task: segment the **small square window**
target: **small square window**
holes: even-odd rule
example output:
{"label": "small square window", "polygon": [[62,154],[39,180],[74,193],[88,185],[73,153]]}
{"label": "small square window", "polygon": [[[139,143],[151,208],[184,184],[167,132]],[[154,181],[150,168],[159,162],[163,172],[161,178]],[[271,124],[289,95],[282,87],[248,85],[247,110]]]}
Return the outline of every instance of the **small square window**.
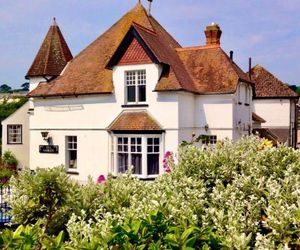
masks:
{"label": "small square window", "polygon": [[7,144],[22,144],[22,125],[7,125]]}

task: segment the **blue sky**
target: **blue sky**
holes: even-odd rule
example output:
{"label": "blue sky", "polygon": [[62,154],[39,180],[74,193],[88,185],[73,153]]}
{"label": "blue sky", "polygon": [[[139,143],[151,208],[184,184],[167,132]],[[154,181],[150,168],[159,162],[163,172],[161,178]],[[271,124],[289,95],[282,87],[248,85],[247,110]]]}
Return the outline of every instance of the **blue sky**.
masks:
{"label": "blue sky", "polygon": [[[183,0],[153,0],[152,14],[179,42],[183,46],[204,45],[205,39],[203,31],[208,24],[214,22],[219,24],[223,32],[221,42],[223,49],[227,52],[234,50],[234,60],[244,71],[248,71],[248,56],[252,57],[253,65],[261,64],[283,81],[292,84],[300,85],[300,0]],[[74,56],[87,46],[136,4],[138,0],[90,0],[86,1],[76,0],[0,0],[0,84],[7,84],[14,87],[18,87],[25,81],[24,77],[34,58],[52,22],[53,17],[55,17]],[[145,0],[141,0],[144,5],[149,3]]]}

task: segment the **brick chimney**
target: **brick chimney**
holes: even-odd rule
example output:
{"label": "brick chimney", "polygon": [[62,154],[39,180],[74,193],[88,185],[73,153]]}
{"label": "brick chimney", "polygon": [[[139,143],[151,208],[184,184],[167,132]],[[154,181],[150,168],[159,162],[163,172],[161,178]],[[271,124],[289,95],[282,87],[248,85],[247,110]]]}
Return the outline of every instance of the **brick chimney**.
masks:
{"label": "brick chimney", "polygon": [[220,45],[220,39],[222,32],[218,24],[212,23],[211,25],[207,26],[205,31],[206,41],[206,45]]}

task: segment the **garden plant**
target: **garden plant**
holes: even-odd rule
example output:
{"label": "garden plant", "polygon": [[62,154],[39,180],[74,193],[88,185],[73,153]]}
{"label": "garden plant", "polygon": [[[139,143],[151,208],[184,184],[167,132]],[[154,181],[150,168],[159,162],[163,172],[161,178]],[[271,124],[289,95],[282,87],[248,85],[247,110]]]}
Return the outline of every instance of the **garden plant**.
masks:
{"label": "garden plant", "polygon": [[300,151],[281,145],[275,147],[268,141],[252,136],[234,143],[228,140],[220,141],[214,146],[197,147],[189,143],[179,147],[178,156],[168,151],[164,160],[165,174],[150,182],[139,180],[129,172],[116,178],[110,176],[101,179],[101,183],[96,183],[90,180],[87,185],[81,186],[69,178],[62,167],[47,169],[39,169],[34,176],[28,171],[21,172],[17,177],[13,177],[10,183],[14,191],[14,196],[10,202],[14,223],[22,225],[15,230],[7,229],[0,234],[0,249],[77,249],[81,250],[96,249],[215,249],[241,250],[252,249],[262,250],[271,249],[300,249]]}

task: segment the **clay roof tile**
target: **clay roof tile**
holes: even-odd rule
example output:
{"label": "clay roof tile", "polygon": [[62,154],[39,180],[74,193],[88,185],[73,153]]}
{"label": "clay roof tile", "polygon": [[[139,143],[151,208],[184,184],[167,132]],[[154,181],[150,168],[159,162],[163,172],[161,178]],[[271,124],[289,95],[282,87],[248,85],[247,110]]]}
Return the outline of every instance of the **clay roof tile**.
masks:
{"label": "clay roof tile", "polygon": [[36,76],[58,76],[62,71],[68,62],[73,58],[69,48],[61,32],[59,27],[54,18],[54,23],[50,27],[46,36],[32,64],[26,75],[26,78]]}
{"label": "clay roof tile", "polygon": [[255,65],[251,70],[251,78],[255,84],[255,91],[256,97],[261,98],[274,98],[278,97],[297,98],[297,94],[285,84],[262,66],[260,65]]}

